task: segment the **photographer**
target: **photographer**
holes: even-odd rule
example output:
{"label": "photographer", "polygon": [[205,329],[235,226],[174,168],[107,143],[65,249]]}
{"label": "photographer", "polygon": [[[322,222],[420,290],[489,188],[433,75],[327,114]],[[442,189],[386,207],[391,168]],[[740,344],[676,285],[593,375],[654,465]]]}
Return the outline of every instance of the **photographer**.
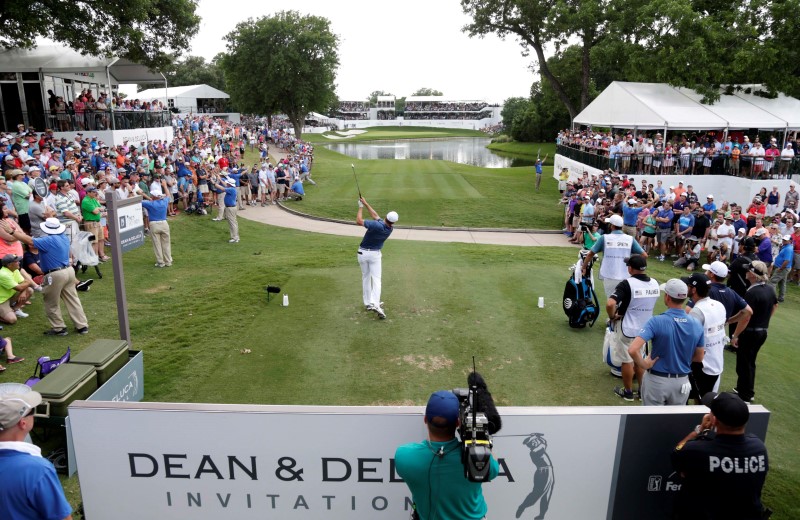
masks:
{"label": "photographer", "polygon": [[[415,511],[413,517],[422,520],[440,519],[480,519],[486,516],[487,506],[482,493],[481,483],[467,480],[462,462],[462,444],[455,434],[460,424],[460,407],[458,397],[451,391],[437,391],[430,396],[426,408],[424,420],[428,430],[428,440],[399,446],[395,455],[396,471],[405,481],[412,495]],[[485,410],[489,423],[490,434],[499,429],[500,422],[489,393],[484,390],[476,401],[478,409]],[[488,480],[495,478],[499,471],[498,462],[491,455]],[[485,384],[477,373],[470,376],[471,381],[479,380],[485,390]]]}

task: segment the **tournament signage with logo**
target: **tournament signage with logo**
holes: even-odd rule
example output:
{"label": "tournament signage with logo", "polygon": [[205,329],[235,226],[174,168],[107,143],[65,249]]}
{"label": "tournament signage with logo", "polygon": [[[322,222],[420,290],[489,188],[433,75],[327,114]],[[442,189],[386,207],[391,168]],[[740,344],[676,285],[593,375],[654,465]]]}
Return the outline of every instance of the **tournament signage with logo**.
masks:
{"label": "tournament signage with logo", "polygon": [[141,203],[121,207],[117,209],[116,216],[120,242],[123,253],[137,248],[143,245],[145,240],[143,216]]}
{"label": "tournament signage with logo", "polygon": [[[70,406],[69,414],[85,511],[88,518],[230,519],[409,518],[412,502],[406,485],[395,471],[394,454],[397,445],[426,439],[421,407],[323,407],[103,402],[79,401]],[[491,518],[583,519],[670,518],[670,504],[679,484],[668,468],[671,449],[708,412],[704,407],[500,408],[504,427],[494,438],[494,454],[501,468],[497,478],[483,486]],[[751,407],[751,432],[764,437],[769,414],[762,406]],[[438,487],[448,483],[435,481],[431,483],[434,498]]]}

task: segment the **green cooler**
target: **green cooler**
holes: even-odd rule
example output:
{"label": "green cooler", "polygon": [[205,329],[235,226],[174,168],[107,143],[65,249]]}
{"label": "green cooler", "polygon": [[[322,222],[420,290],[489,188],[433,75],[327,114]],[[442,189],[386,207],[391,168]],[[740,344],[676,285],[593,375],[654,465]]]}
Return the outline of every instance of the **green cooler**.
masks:
{"label": "green cooler", "polygon": [[87,398],[97,390],[97,378],[94,367],[89,365],[82,365],[67,363],[59,366],[34,386],[33,389],[42,394],[43,402],[40,409],[44,407],[45,403],[49,403],[49,417],[66,417],[68,412],[67,408],[70,403],[76,400],[82,400]]}
{"label": "green cooler", "polygon": [[101,339],[93,342],[89,347],[72,357],[70,361],[71,364],[90,365],[96,369],[97,375],[97,387],[101,386],[129,361],[128,350],[128,343],[124,340],[111,340]]}

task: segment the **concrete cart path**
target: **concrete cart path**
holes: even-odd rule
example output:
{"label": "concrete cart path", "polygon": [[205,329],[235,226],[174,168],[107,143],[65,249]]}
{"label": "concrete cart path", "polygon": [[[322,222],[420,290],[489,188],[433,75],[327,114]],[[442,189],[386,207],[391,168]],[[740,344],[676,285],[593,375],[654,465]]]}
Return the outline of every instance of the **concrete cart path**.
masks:
{"label": "concrete cart path", "polygon": [[[393,239],[441,242],[452,242],[514,246],[538,246],[577,247],[568,242],[567,237],[560,233],[513,232],[493,231],[433,229],[413,229],[400,227],[396,228],[391,237]],[[247,210],[238,212],[238,217],[279,227],[288,228],[317,233],[355,237],[363,237],[364,228],[355,225],[355,210],[352,224],[327,221],[302,216],[283,209],[276,204],[265,207],[247,206]]]}

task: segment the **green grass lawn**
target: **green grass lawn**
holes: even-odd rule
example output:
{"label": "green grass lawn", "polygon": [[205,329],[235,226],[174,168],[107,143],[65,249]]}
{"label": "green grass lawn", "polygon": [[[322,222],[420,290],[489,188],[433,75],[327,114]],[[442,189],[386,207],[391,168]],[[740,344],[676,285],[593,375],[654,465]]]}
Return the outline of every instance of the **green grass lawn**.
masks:
{"label": "green grass lawn", "polygon": [[556,148],[555,143],[526,143],[513,141],[505,143],[492,143],[488,145],[488,148],[494,151],[521,156],[529,156],[535,158],[539,155],[543,160],[546,155],[550,155],[547,162],[552,166]]}
{"label": "green grass lawn", "polygon": [[546,169],[540,193],[534,190],[535,175],[531,167],[488,169],[445,161],[407,160],[358,160],[317,146],[313,176],[318,186],[307,186],[307,198],[292,207],[309,214],[344,220],[353,221],[358,195],[351,165],[355,165],[362,194],[378,212],[384,214],[391,209],[397,211],[401,217],[400,226],[426,226],[546,229],[560,229],[563,218],[563,206],[558,205],[557,182],[547,173],[552,171],[552,166]]}
{"label": "green grass lawn", "polygon": [[[422,405],[432,389],[462,386],[474,355],[499,405],[530,406],[624,405],[611,389],[620,382],[610,376],[599,358],[604,328],[571,330],[561,308],[562,290],[577,253],[575,249],[506,247],[390,240],[386,245],[383,268],[383,293],[388,319],[382,321],[362,309],[359,271],[355,253],[359,240],[276,228],[240,219],[241,244],[228,244],[227,224],[204,217],[182,215],[171,221],[175,267],[156,270],[150,243],[124,256],[133,348],[144,351],[145,397],[147,401],[344,405]],[[772,412],[767,440],[771,469],[765,490],[765,503],[777,512],[773,519],[800,518],[800,471],[795,436],[800,427],[800,354],[795,332],[800,290],[794,285],[771,323],[769,339],[760,354],[755,399]],[[407,224],[413,210],[438,219],[446,206],[450,214],[463,218],[472,210],[486,211],[485,200],[508,221],[512,206],[525,222],[536,221],[536,205],[557,207],[554,181],[538,196],[531,189],[532,173],[515,169],[488,172],[446,163],[430,165],[423,161],[365,161],[356,165],[365,177],[415,174],[425,167],[429,176],[463,177],[482,197],[460,196],[451,207],[445,200],[402,198],[390,189],[376,200],[381,212],[391,203]],[[38,355],[58,356],[70,345],[76,353],[98,338],[119,337],[111,269],[104,265],[104,278],[81,296],[90,324],[91,334],[49,338],[41,334],[47,327],[39,294],[29,310],[31,316],[2,331],[13,338],[16,352],[29,360],[9,367],[0,382],[23,382],[31,373]],[[342,218],[354,219],[355,193],[348,158],[320,149],[314,176],[319,183],[298,206],[306,209],[327,196],[329,208],[340,207]],[[264,285],[278,285],[290,297],[290,307],[282,307],[278,298],[267,303]],[[729,389],[735,384],[735,358],[726,352],[722,388]],[[662,281],[681,273],[667,263],[652,262],[651,275]],[[71,503],[81,502],[76,478],[63,481]],[[501,197],[496,183],[507,185],[508,197]],[[379,189],[367,179],[361,189]],[[536,307],[539,296],[545,297],[545,309]]]}

